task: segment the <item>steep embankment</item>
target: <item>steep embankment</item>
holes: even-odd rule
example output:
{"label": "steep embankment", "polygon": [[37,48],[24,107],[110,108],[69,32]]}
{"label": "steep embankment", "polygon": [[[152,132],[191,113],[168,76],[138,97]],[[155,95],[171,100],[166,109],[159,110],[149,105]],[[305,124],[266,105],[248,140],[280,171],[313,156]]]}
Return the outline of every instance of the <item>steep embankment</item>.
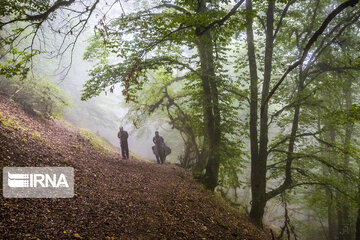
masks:
{"label": "steep embankment", "polygon": [[109,146],[106,150],[91,134],[80,131],[57,121],[44,121],[29,117],[21,110],[0,97],[0,167],[11,166],[73,166],[75,170],[75,197],[71,199],[8,199],[0,198],[0,239],[165,239],[266,239],[265,234],[250,223],[246,217],[240,217],[236,212],[203,189],[199,184],[192,180],[188,173],[179,167],[169,164],[159,165],[134,159],[124,161],[119,159],[119,154]]}

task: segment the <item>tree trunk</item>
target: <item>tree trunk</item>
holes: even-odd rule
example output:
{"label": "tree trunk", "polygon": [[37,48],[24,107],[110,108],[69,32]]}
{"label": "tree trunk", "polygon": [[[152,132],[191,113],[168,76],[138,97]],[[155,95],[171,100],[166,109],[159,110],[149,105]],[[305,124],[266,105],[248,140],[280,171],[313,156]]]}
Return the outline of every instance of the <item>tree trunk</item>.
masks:
{"label": "tree trunk", "polygon": [[[350,227],[351,223],[349,213],[349,206],[346,201],[344,201],[342,209],[343,222],[342,229],[342,235],[343,239],[351,239],[351,234]],[[352,79],[348,78],[346,82],[345,89],[344,88],[345,101],[347,118],[349,119],[350,117],[350,113],[352,102]],[[351,142],[353,127],[351,123],[347,123],[345,129],[345,140],[344,142],[347,149]],[[349,162],[349,153],[345,153],[344,160],[344,166],[348,168]],[[345,184],[349,184],[349,182],[347,176],[343,175],[344,181]]]}
{"label": "tree trunk", "polygon": [[[356,229],[356,236],[355,238],[356,240],[360,240],[360,208],[359,206],[357,214]],[[359,191],[358,189],[359,196],[360,198],[360,184],[359,186]],[[359,173],[360,175],[360,170]]]}
{"label": "tree trunk", "polygon": [[[210,29],[199,36],[198,49],[200,58],[202,87],[204,92],[204,119],[208,144],[208,150],[209,154],[205,172],[204,181],[206,188],[213,191],[217,185],[220,160],[220,156],[219,147],[221,139],[220,121],[221,119],[218,100],[218,92],[216,80],[215,68],[213,52],[214,53],[212,35]],[[206,1],[201,1],[199,11],[202,13],[207,12]],[[199,26],[196,32],[201,32],[203,27]]]}
{"label": "tree trunk", "polygon": [[[328,220],[329,236],[329,240],[335,240],[337,229],[336,223],[337,224],[336,218],[336,214],[335,210],[334,205],[336,202],[335,200],[334,202],[333,192],[330,190],[328,190],[328,196],[330,199],[330,203],[328,206]],[[330,143],[335,144],[336,136],[335,130],[331,128],[329,132]],[[329,159],[335,157],[336,152],[333,148],[330,152],[330,149],[327,147],[329,155]]]}
{"label": "tree trunk", "polygon": [[250,122],[249,121],[250,129],[250,136],[251,158],[251,180],[252,202],[252,206],[250,215],[253,221],[259,225],[262,225],[262,220],[263,212],[260,211],[266,206],[261,206],[261,197],[264,186],[257,181],[261,178],[260,173],[258,170],[260,168],[258,158],[258,135],[257,131],[258,117],[258,90],[257,83],[258,85],[257,67],[255,54],[255,50],[253,32],[253,20],[250,14],[252,10],[252,0],[246,0],[246,9],[247,11],[246,20],[248,24],[247,31],[248,58],[249,63],[250,77]]}
{"label": "tree trunk", "polygon": [[[357,214],[356,229],[356,235],[355,239],[358,240],[360,240],[360,207],[359,205]],[[360,182],[358,185],[358,199],[360,199]],[[359,167],[359,177],[360,175],[360,165]]]}
{"label": "tree trunk", "polygon": [[[325,190],[325,194],[327,198],[328,202],[327,214],[328,226],[328,232],[326,236],[326,239],[331,240],[335,240],[336,233],[335,228],[336,227],[335,212],[333,196],[333,192],[331,188],[326,188]],[[326,135],[323,136],[321,132],[322,127],[321,126],[321,111],[319,107],[318,122],[318,127],[317,129],[319,133],[320,131],[320,137],[321,139],[325,139],[330,142],[333,143],[335,139],[335,134],[333,130],[326,132]],[[328,144],[324,144],[323,147],[325,148],[324,155],[329,161],[332,157],[332,151]],[[327,166],[323,166],[322,168],[324,176],[328,176],[332,174],[330,173],[331,169]],[[329,124],[327,120],[324,120],[324,129],[329,127]]]}
{"label": "tree trunk", "polygon": [[[337,234],[338,238],[336,239],[341,240],[347,240],[349,239],[344,239],[343,234],[343,215],[342,210],[339,206],[337,212],[337,221],[338,225],[337,230],[338,228]],[[339,195],[341,194],[337,193],[337,200],[338,206],[341,205],[341,200],[339,200],[340,196]]]}
{"label": "tree trunk", "polygon": [[[275,1],[268,1],[267,18],[266,41],[264,69],[264,80],[262,90],[262,94],[260,118],[260,135],[259,140],[260,142],[259,151],[257,155],[251,157],[251,180],[252,200],[252,204],[250,214],[251,219],[258,225],[262,227],[262,220],[266,204],[266,167],[268,154],[267,150],[268,144],[268,107],[267,96],[268,98],[270,84],[272,67],[273,41],[274,27],[273,28],[274,20],[274,15]],[[248,36],[252,41],[252,35],[251,37],[252,29],[250,25],[250,30],[248,26]],[[252,10],[251,2],[247,2],[247,10]],[[252,141],[253,152],[257,148]],[[253,56],[249,55],[249,60]],[[249,131],[253,131],[256,129],[254,128]],[[256,97],[252,95],[251,98]],[[256,138],[251,140],[255,141]],[[253,91],[256,89],[250,89]]]}
{"label": "tree trunk", "polygon": [[[329,240],[335,240],[335,228],[336,224],[334,210],[332,197],[330,200],[330,205],[329,203],[327,211],[328,215],[328,228]],[[327,191],[327,194],[330,199],[331,192]]]}

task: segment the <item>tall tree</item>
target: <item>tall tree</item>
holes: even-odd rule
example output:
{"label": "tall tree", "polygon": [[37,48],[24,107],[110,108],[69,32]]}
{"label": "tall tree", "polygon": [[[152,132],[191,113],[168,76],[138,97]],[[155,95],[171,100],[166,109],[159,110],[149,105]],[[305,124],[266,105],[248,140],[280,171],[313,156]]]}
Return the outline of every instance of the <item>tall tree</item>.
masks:
{"label": "tall tree", "polygon": [[[281,35],[280,31],[284,20],[291,6],[296,6],[296,1],[290,1],[284,6],[278,21],[275,23],[275,17],[276,1],[267,1],[267,6],[264,13],[265,19],[260,16],[260,23],[263,27],[265,32],[265,44],[263,62],[263,77],[261,91],[260,109],[258,106],[258,94],[256,65],[261,61],[254,59],[254,40],[252,27],[254,22],[248,17],[247,39],[248,45],[248,57],[250,72],[250,91],[251,95],[250,114],[251,171],[252,203],[250,214],[251,217],[257,224],[262,225],[262,219],[267,201],[277,196],[286,190],[294,187],[292,172],[292,165],[294,158],[295,143],[299,137],[306,137],[309,133],[298,133],[300,112],[302,97],[305,86],[305,81],[311,68],[323,51],[350,25],[354,23],[359,17],[357,12],[352,12],[351,18],[335,23],[331,22],[346,9],[357,4],[359,1],[347,1],[339,5],[318,24],[318,17],[323,18],[311,12],[312,19],[309,23],[303,30],[299,29],[299,25],[295,25],[291,31],[295,32],[297,38],[297,46],[292,46],[297,50],[297,54],[292,58],[296,61],[289,66],[275,84],[271,84],[272,74],[274,42]],[[284,85],[285,79],[291,75],[294,70],[299,72],[298,80],[294,102],[280,110],[275,116],[279,115],[286,110],[293,109],[292,114],[293,117],[290,134],[276,143],[271,143],[272,147],[269,150],[269,125],[273,119],[269,122],[269,103],[274,98],[280,86]],[[287,142],[288,146],[286,151],[281,151],[285,156],[284,175],[283,173],[284,180],[277,188],[267,191],[267,167],[270,152],[278,151],[275,146],[281,145]],[[253,13],[252,1],[248,0],[246,5],[249,14]],[[310,6],[312,10],[318,11],[319,1]],[[316,44],[315,53],[309,57],[308,52]],[[302,63],[308,58],[306,66]],[[261,10],[262,4],[256,4]],[[321,40],[320,44],[316,42],[320,38]],[[303,8],[303,4],[297,6]],[[331,29],[324,33],[327,28]],[[326,5],[321,5],[321,7],[326,7]]]}

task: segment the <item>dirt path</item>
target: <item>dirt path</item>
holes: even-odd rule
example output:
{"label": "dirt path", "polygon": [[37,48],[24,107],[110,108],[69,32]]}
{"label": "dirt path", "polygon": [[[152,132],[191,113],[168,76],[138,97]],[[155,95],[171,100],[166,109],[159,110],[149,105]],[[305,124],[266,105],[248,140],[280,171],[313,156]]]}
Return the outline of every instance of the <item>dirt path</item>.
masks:
{"label": "dirt path", "polygon": [[99,149],[91,140],[75,129],[56,121],[41,121],[25,115],[22,111],[0,97],[0,163],[2,167],[9,166],[73,166],[75,170],[75,197],[71,199],[4,199],[1,195],[0,202],[0,239],[165,239],[267,239],[264,233],[252,225],[246,217],[242,217],[220,200],[203,189],[201,185],[195,182],[185,170],[172,164],[159,165],[134,159],[120,161],[119,154]]}

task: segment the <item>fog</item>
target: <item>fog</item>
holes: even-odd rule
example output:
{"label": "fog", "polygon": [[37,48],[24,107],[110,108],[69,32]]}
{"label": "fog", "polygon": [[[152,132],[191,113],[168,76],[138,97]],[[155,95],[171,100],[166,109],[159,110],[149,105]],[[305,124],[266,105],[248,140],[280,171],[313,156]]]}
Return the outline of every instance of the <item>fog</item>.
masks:
{"label": "fog", "polygon": [[[119,148],[120,155],[120,146],[117,134],[121,125],[129,134],[129,150],[139,156],[147,159],[156,160],[151,148],[153,145],[152,140],[155,131],[159,131],[161,136],[163,136],[167,145],[172,149],[172,153],[167,157],[167,161],[175,163],[183,148],[182,140],[178,132],[174,130],[166,123],[167,119],[160,118],[155,114],[147,119],[143,126],[136,128],[126,116],[131,104],[125,102],[121,87],[117,84],[113,93],[107,92],[86,101],[81,101],[81,96],[83,85],[89,78],[88,71],[92,69],[95,63],[83,60],[83,56],[88,45],[88,40],[94,33],[94,27],[102,20],[101,16],[106,13],[107,19],[113,18],[125,13],[133,11],[135,6],[125,3],[118,3],[111,7],[105,2],[100,2],[97,9],[97,13],[92,15],[83,33],[80,35],[72,52],[71,48],[60,56],[55,57],[44,54],[36,57],[33,73],[44,75],[50,80],[58,84],[61,89],[69,96],[71,105],[65,109],[62,116],[64,120],[77,127],[88,129],[100,136],[104,138],[113,145]],[[51,30],[45,28],[43,32],[49,31],[47,37],[48,41],[43,47],[40,42],[40,48],[47,47],[46,51],[53,53],[62,44],[62,37],[54,35]],[[64,45],[71,43],[69,39]]]}
{"label": "fog", "polygon": [[[85,40],[87,36],[82,36],[81,41],[77,44],[75,52],[73,56],[73,63],[67,76],[62,80],[62,76],[58,76],[59,85],[70,97],[72,106],[68,107],[63,114],[63,119],[78,127],[86,128],[103,137],[116,147],[119,147],[119,139],[116,137],[120,126],[123,126],[125,130],[129,133],[129,150],[137,155],[152,160],[156,160],[151,148],[153,146],[152,139],[156,130],[165,137],[165,142],[173,149],[172,145],[180,143],[181,139],[176,137],[176,132],[167,125],[164,119],[158,119],[154,116],[147,120],[145,125],[137,130],[130,121],[125,116],[129,110],[130,104],[125,102],[121,87],[116,85],[113,93],[108,92],[102,94],[87,101],[81,101],[81,93],[83,88],[83,84],[89,79],[88,70],[92,68],[93,64],[85,61],[82,58],[87,43]],[[175,162],[180,151],[174,151],[167,159],[171,162]]]}

